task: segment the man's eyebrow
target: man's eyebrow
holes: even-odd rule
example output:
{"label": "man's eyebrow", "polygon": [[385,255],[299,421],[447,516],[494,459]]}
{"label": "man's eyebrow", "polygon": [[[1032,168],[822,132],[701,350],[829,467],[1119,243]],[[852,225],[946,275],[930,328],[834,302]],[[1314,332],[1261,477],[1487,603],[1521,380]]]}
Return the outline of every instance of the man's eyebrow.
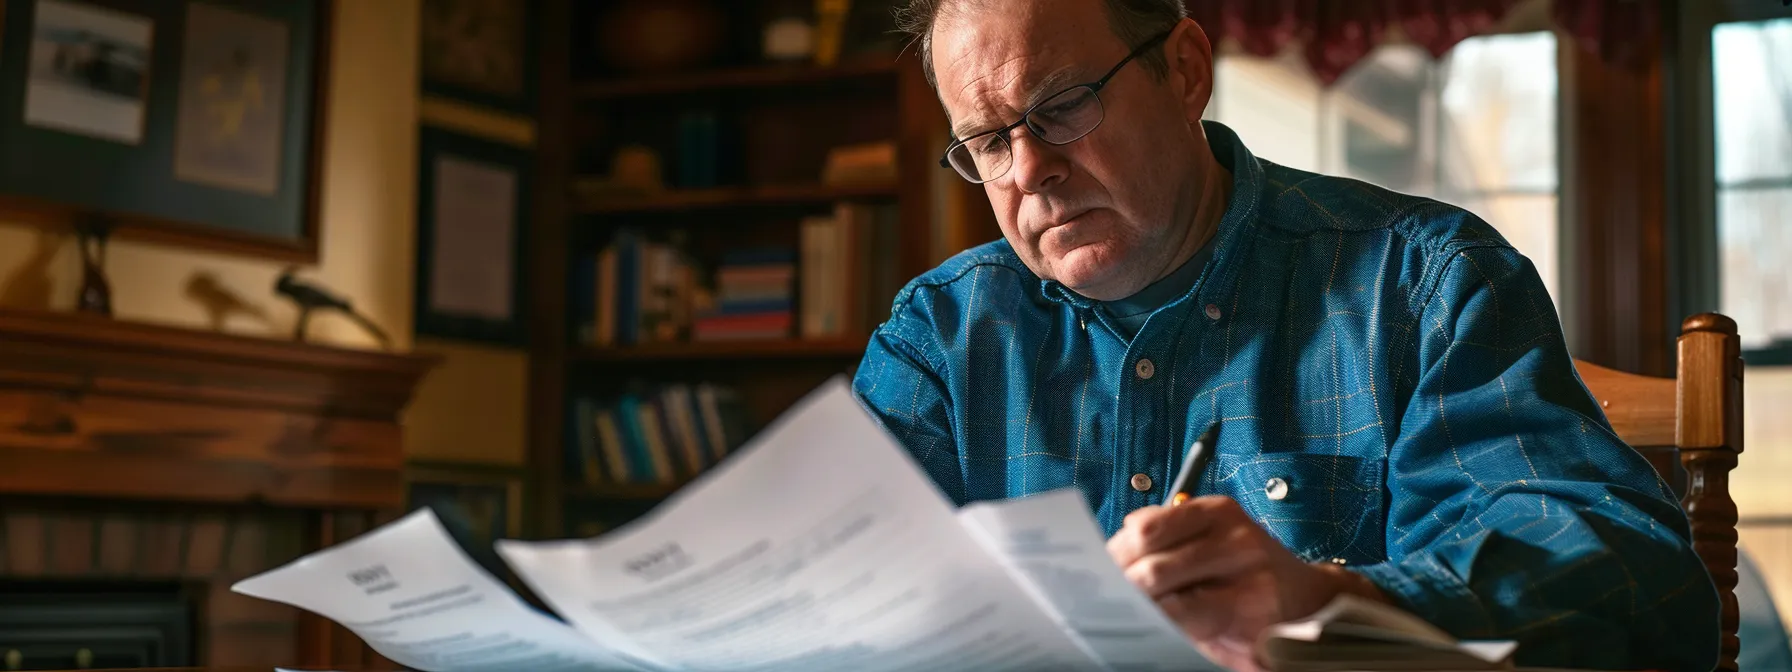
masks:
{"label": "man's eyebrow", "polygon": [[[1079,69],[1073,66],[1064,66],[1047,74],[1031,87],[1021,109],[1029,109],[1046,98],[1059,92],[1078,81]],[[987,123],[980,119],[971,119],[953,126],[953,137],[962,139],[991,130],[996,127],[996,123]]]}
{"label": "man's eyebrow", "polygon": [[1026,107],[1030,108],[1050,96],[1058,93],[1072,85],[1078,81],[1079,69],[1072,66],[1066,66],[1058,69],[1048,74],[1032,87],[1025,102]]}

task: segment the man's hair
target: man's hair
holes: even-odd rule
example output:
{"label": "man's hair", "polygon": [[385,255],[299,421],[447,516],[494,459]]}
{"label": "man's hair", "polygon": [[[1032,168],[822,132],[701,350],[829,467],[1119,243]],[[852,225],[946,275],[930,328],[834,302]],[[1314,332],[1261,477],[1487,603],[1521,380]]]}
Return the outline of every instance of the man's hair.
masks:
{"label": "man's hair", "polygon": [[[1105,7],[1110,30],[1130,50],[1159,32],[1169,28],[1187,15],[1182,0],[1101,0]],[[923,72],[930,86],[938,88],[931,61],[931,31],[943,13],[963,10],[962,5],[979,3],[983,0],[907,0],[895,10],[897,29],[914,37],[918,45]],[[1161,51],[1151,49],[1137,59],[1155,79],[1167,75],[1167,65]]]}

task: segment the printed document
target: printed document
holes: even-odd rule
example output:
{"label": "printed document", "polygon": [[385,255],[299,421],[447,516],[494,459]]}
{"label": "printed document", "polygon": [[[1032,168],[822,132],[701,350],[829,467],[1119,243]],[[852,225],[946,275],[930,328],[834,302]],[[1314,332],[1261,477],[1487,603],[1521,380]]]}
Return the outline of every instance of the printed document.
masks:
{"label": "printed document", "polygon": [[1129,582],[1109,555],[1099,529],[1077,489],[1061,489],[1014,500],[972,503],[959,512],[961,520],[1010,569],[1022,577],[1030,592],[1047,605],[1056,620],[1083,640],[1099,659],[1115,669],[1145,671],[1218,670],[1142,591]]}
{"label": "printed document", "polygon": [[499,556],[564,623],[531,609],[462,553],[428,510],[238,585],[236,590],[310,610],[347,625],[387,657],[418,670],[529,669],[718,670],[1135,670],[1146,672],[1213,669],[1107,555],[1099,528],[1075,489],[954,510],[950,502],[863,408],[840,377],[815,391],[723,462],[640,518],[601,537],[575,540],[497,542]]}
{"label": "printed document", "polygon": [[402,665],[424,671],[526,670],[645,670],[605,650],[584,635],[530,607],[461,551],[430,509],[421,509],[376,531],[235,584],[232,591],[300,607],[341,624],[382,655]]}

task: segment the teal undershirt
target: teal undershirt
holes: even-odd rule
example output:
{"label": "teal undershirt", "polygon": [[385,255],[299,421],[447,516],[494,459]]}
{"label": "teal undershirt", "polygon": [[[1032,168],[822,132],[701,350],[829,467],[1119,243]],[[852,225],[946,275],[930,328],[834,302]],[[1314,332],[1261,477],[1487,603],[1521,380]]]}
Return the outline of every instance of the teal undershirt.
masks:
{"label": "teal undershirt", "polygon": [[1195,285],[1212,253],[1213,237],[1187,261],[1169,275],[1126,298],[1103,303],[1102,308],[1130,341],[1134,336],[1154,311],[1184,295]]}

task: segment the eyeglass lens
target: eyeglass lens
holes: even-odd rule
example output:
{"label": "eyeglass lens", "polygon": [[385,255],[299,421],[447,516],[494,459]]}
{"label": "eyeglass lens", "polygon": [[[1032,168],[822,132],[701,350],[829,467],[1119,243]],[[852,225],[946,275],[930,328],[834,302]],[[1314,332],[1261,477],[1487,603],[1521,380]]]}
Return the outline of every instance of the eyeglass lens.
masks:
{"label": "eyeglass lens", "polygon": [[[1057,94],[1032,108],[1025,118],[1025,124],[1036,137],[1049,144],[1062,145],[1080,139],[1096,128],[1103,119],[1103,108],[1094,90],[1086,86],[1078,86]],[[1001,178],[1012,164],[1012,151],[1006,133],[992,133],[976,137],[953,148],[948,154],[949,163],[968,180],[979,183]]]}

